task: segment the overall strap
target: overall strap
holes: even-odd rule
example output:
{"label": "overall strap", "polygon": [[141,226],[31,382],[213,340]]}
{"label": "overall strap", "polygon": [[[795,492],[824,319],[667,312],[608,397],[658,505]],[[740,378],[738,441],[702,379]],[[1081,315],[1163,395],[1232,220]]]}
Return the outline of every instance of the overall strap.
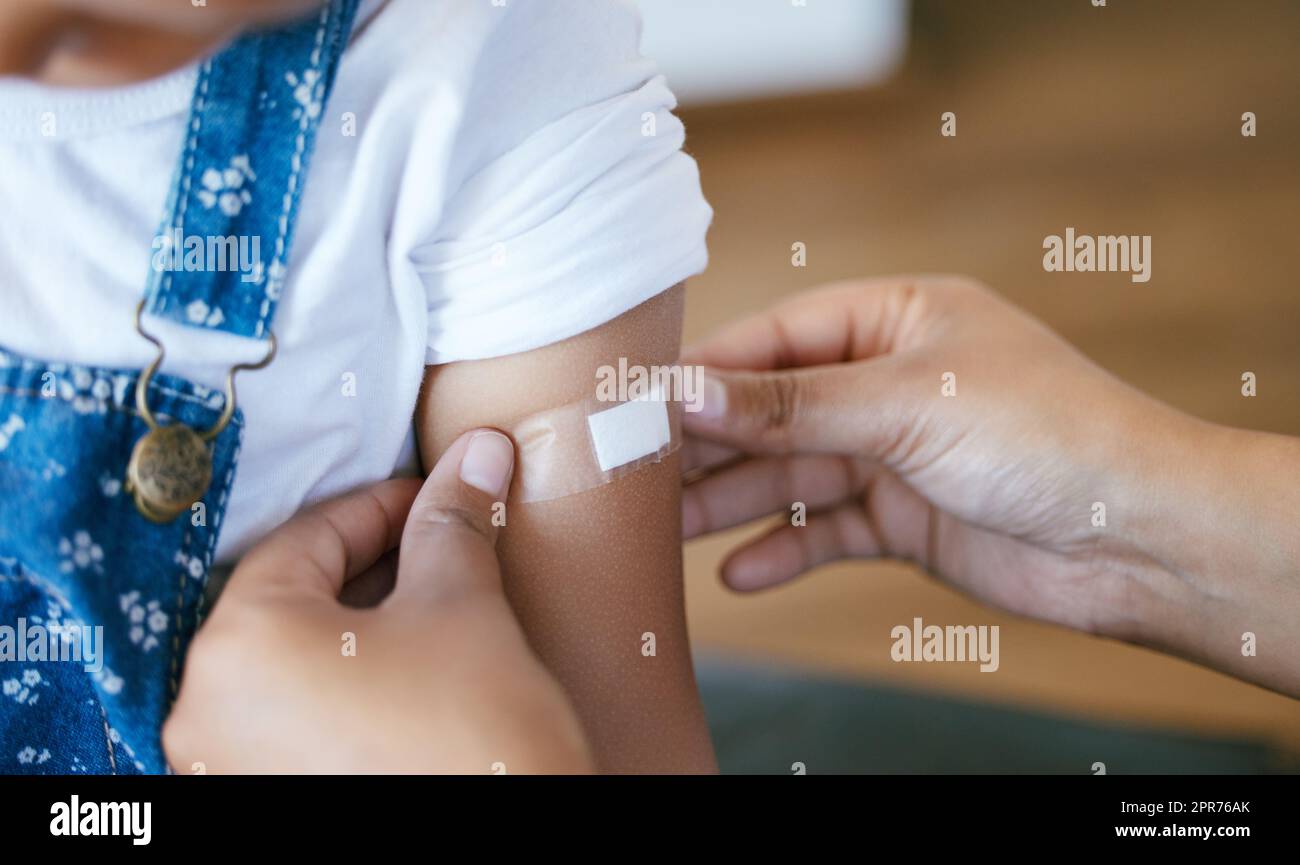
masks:
{"label": "overall strap", "polygon": [[154,242],[154,261],[146,291],[146,312],[183,324],[258,339],[266,337],[285,281],[297,212],[317,131],[360,0],[321,0],[320,12],[300,24],[243,36],[200,67],[189,117],[184,145],[160,235]]}

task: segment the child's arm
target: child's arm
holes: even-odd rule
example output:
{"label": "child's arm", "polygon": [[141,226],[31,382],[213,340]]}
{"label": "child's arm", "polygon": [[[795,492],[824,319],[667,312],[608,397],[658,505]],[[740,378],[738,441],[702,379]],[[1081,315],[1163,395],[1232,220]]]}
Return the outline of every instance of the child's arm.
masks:
{"label": "child's arm", "polygon": [[[535,650],[568,691],[589,736],[601,772],[674,772],[715,771],[715,762],[693,676],[685,622],[682,585],[679,469],[676,456],[605,485],[558,500],[525,504],[511,502],[498,545],[507,593]],[[629,365],[668,365],[678,360],[684,293],[679,285],[601,327],[554,345],[515,355],[428,368],[416,422],[425,465],[430,465],[461,432],[476,426],[510,427],[525,416],[592,396],[598,367],[626,358]],[[642,654],[643,635],[654,633],[655,655]]]}

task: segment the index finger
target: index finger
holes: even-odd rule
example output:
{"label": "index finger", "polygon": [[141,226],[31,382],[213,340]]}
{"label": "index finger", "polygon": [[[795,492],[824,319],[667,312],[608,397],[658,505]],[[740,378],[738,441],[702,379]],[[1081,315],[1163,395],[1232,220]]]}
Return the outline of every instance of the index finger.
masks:
{"label": "index finger", "polygon": [[421,485],[418,478],[389,480],[318,504],[299,514],[277,529],[245,556],[236,568],[224,593],[237,595],[274,588],[310,596],[336,598],[345,582],[369,568],[384,554],[398,545],[408,513]]}
{"label": "index finger", "polygon": [[905,312],[922,280],[900,277],[836,283],[792,296],[766,310],[756,313],[726,326],[682,352],[684,362],[729,369],[764,371],[865,359],[893,351]]}

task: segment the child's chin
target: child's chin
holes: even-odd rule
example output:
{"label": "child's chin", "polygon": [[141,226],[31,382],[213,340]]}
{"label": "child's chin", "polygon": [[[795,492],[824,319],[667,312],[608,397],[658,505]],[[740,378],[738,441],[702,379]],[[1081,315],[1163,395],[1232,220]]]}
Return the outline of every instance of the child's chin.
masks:
{"label": "child's chin", "polygon": [[222,33],[250,26],[271,25],[303,15],[319,7],[319,0],[214,0],[201,6],[174,0],[54,0],[55,4],[86,12],[107,21],[130,22],[197,36]]}

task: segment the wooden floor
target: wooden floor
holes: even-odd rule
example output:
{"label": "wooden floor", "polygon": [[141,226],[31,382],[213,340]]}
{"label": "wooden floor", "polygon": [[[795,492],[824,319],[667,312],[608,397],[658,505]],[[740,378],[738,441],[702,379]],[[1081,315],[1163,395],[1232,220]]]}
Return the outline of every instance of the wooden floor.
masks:
{"label": "wooden floor", "polygon": [[[913,271],[972,273],[1045,320],[1102,365],[1167,402],[1217,422],[1300,435],[1300,288],[1296,253],[1300,238],[1300,3],[1282,1],[1146,0],[1093,8],[1087,0],[917,1],[913,52],[898,79],[879,91],[682,111],[715,213],[710,270],[689,286],[687,340],[728,319],[814,284],[855,275]],[[905,566],[879,563],[834,565],[793,586],[749,598],[727,594],[716,584],[715,565],[743,532],[687,546],[688,615],[698,645],[916,688],[1106,719],[1262,737],[1300,752],[1300,703],[1149,652],[988,612]],[[889,661],[889,629],[918,615],[935,624],[1001,624],[1001,670],[990,675],[963,664],[906,665]],[[1043,238],[1071,226],[1086,234],[1152,234],[1152,279],[1136,285],[1124,274],[1046,274],[1041,267]],[[940,114],[956,112],[958,137],[940,137]],[[1241,372],[1258,375],[1258,397],[1240,396]],[[791,243],[807,243],[807,267],[791,267]],[[1258,137],[1241,136],[1242,113],[1257,115]]]}

